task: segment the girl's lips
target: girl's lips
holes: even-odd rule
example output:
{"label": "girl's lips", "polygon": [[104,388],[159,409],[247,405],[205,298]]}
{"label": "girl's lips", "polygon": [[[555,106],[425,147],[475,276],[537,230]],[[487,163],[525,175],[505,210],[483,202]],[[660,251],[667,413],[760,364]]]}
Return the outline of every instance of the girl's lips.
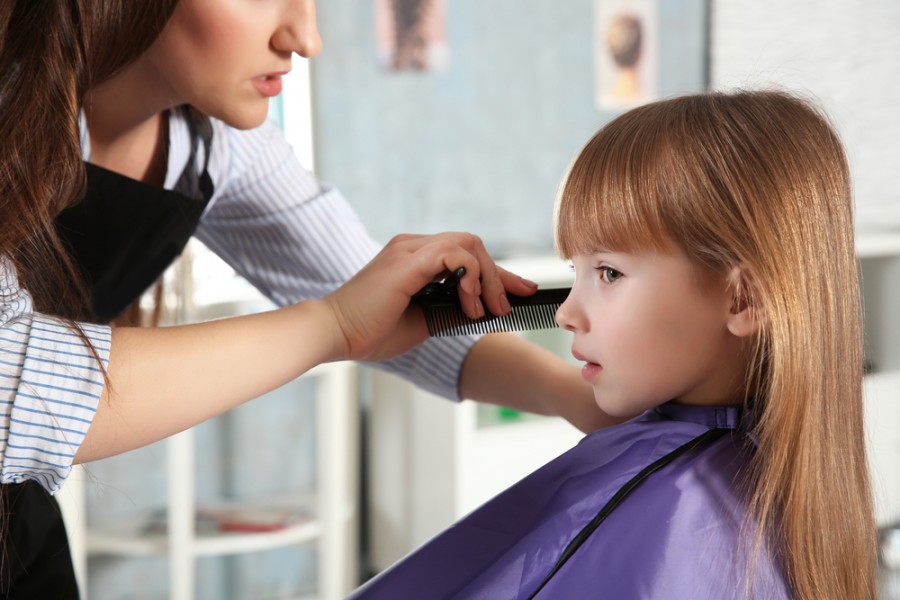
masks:
{"label": "girl's lips", "polygon": [[590,382],[594,380],[604,368],[600,365],[595,363],[588,362],[583,366],[582,371],[582,377],[586,380]]}
{"label": "girl's lips", "polygon": [[582,377],[589,382],[593,380],[604,369],[601,365],[591,362],[581,353],[577,349],[573,348],[571,353],[576,360],[587,363],[582,367]]}
{"label": "girl's lips", "polygon": [[281,93],[282,89],[282,80],[280,75],[274,74],[251,79],[253,84],[260,94],[266,97],[274,97]]}

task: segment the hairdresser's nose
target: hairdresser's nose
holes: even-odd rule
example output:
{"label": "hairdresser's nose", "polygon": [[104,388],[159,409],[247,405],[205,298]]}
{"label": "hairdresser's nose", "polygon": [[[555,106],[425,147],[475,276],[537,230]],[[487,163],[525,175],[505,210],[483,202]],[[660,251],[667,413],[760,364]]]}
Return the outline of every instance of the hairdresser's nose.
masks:
{"label": "hairdresser's nose", "polygon": [[557,311],[555,316],[557,324],[562,328],[573,333],[584,329],[582,313],[577,308],[577,304],[575,295],[576,291],[574,287],[569,295]]}
{"label": "hairdresser's nose", "polygon": [[311,58],[319,54],[322,48],[322,43],[317,26],[315,2],[311,0],[292,0],[286,5],[281,24],[272,39],[272,44],[275,49],[284,52],[294,52],[305,58]]}

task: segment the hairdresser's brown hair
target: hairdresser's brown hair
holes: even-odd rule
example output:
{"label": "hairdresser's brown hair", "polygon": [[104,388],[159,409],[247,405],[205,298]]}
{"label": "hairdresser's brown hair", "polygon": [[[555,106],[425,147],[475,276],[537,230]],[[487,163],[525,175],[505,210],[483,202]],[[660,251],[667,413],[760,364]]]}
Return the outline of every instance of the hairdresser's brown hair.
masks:
{"label": "hairdresser's brown hair", "polygon": [[702,271],[723,274],[737,265],[746,275],[740,301],[749,303],[764,316],[748,375],[745,401],[759,418],[752,431],[759,443],[747,473],[748,505],[758,533],[756,549],[766,545],[783,564],[797,599],[874,599],[877,541],[864,441],[862,388],[863,370],[861,311],[855,252],[849,167],[840,140],[821,112],[810,102],[780,91],[739,91],[676,98],[637,108],[612,121],[591,139],[574,162],[562,187],[556,213],[556,243],[563,257],[603,249],[629,251],[680,247]]}
{"label": "hairdresser's brown hair", "polygon": [[[35,309],[67,319],[88,318],[92,313],[89,296],[72,261],[56,233],[54,223],[59,212],[82,197],[86,181],[80,145],[79,116],[85,94],[92,86],[103,82],[136,59],[153,42],[169,18],[178,0],[1,0],[0,5],[0,209],[0,259],[15,269],[20,285],[31,293]],[[7,586],[5,488],[0,485],[0,591]],[[89,340],[74,322],[68,322],[89,346]]]}
{"label": "hairdresser's brown hair", "polygon": [[88,298],[72,263],[54,230],[53,222],[60,211],[83,196],[85,177],[81,153],[78,119],[85,93],[93,86],[108,79],[143,53],[163,28],[179,0],[4,0],[0,5],[0,140],[4,141],[0,156],[0,256],[8,257],[16,268],[22,287],[29,290],[38,310],[64,317],[78,318],[90,314]]}

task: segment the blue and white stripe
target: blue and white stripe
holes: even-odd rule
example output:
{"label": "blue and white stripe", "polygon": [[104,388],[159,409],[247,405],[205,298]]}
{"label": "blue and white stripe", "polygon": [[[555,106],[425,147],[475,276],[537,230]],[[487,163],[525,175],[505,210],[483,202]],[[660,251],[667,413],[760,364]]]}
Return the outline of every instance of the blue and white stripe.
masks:
{"label": "blue and white stripe", "polygon": [[104,387],[104,371],[109,360],[110,332],[108,326],[80,325],[84,338],[70,324],[32,312],[31,296],[19,288],[16,276],[7,260],[0,262],[0,402],[0,483],[15,483],[34,478],[50,491],[56,491],[69,474],[74,457],[90,426]]}

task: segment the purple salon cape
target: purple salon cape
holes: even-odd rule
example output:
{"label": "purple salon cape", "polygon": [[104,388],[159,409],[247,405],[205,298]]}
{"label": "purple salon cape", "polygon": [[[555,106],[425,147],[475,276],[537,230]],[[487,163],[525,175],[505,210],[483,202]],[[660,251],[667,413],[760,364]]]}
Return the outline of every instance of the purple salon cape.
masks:
{"label": "purple salon cape", "polygon": [[[503,492],[355,591],[351,600],[530,599],[663,599],[718,600],[752,598],[779,600],[790,598],[790,591],[777,557],[763,549],[750,561],[755,532],[747,521],[739,474],[755,447],[740,427],[739,410],[733,407],[692,407],[667,403],[623,424],[590,433],[573,448]],[[567,546],[622,487],[647,466],[710,429],[730,429],[715,440],[685,452],[645,478],[610,514],[558,570],[547,580]]]}

